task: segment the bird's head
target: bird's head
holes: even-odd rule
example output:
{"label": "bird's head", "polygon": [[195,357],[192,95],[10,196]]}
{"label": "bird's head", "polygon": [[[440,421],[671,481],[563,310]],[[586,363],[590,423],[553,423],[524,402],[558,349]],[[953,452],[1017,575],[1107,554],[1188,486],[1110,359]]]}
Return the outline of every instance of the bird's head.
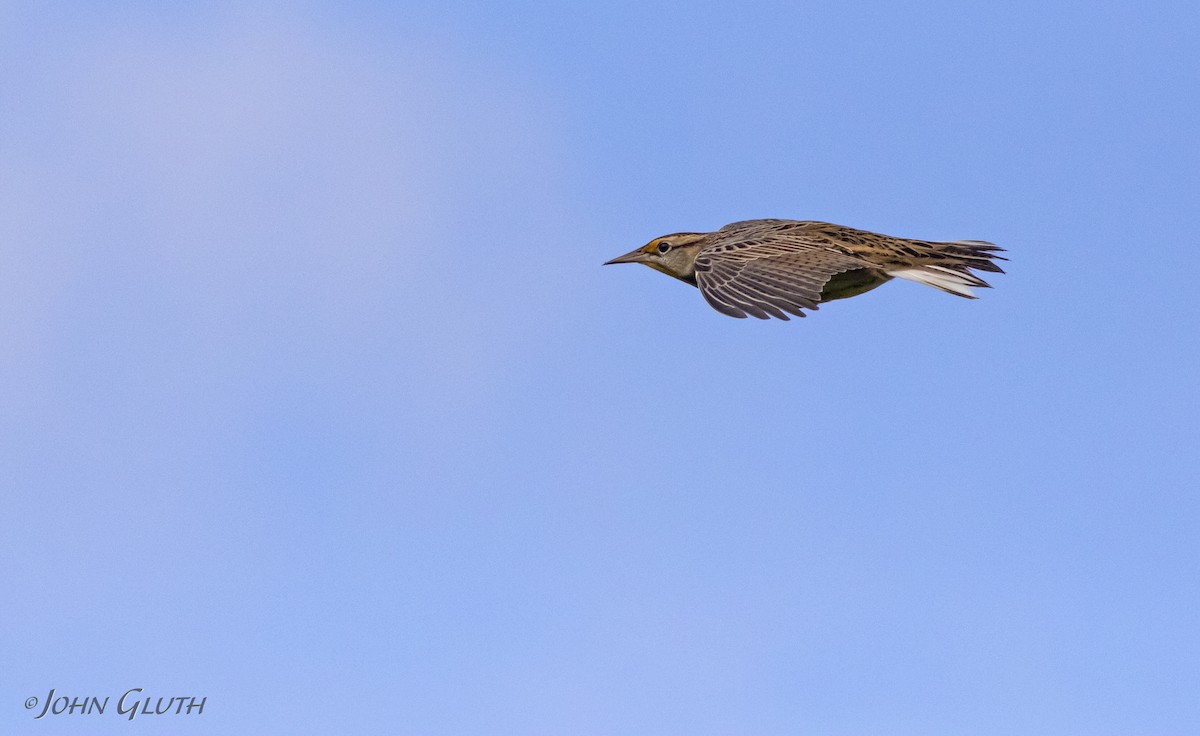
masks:
{"label": "bird's head", "polygon": [[606,262],[604,265],[623,263],[640,263],[673,277],[695,285],[695,272],[694,263],[699,252],[707,241],[709,234],[703,233],[676,233],[656,238],[640,248]]}

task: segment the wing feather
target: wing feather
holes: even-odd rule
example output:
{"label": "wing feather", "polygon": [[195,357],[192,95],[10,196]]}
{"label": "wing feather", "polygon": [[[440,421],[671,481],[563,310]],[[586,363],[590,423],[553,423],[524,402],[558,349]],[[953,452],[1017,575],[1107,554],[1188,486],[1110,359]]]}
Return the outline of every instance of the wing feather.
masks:
{"label": "wing feather", "polygon": [[805,317],[803,309],[818,310],[822,289],[832,276],[850,270],[873,267],[870,263],[849,253],[829,248],[829,244],[819,238],[807,237],[803,227],[780,232],[779,223],[788,221],[748,221],[727,226],[721,230],[730,235],[699,252],[695,263],[697,284],[706,300],[718,311],[731,316],[788,319],[788,314]]}

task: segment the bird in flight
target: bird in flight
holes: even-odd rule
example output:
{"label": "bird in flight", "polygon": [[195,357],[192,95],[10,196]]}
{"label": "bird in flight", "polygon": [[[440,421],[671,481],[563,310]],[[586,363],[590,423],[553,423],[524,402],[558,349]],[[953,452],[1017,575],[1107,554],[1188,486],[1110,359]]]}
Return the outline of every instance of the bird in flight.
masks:
{"label": "bird in flight", "polygon": [[711,233],[676,233],[656,238],[640,248],[603,264],[640,263],[699,288],[707,303],[722,314],[738,318],[747,317],[789,319],[789,315],[803,317],[823,302],[857,296],[895,278],[912,280],[964,298],[976,298],[972,289],[991,286],[971,271],[1004,273],[994,260],[1006,260],[996,252],[1004,250],[992,243],[971,240],[940,242],[905,239],[823,222],[774,219],[738,221]]}

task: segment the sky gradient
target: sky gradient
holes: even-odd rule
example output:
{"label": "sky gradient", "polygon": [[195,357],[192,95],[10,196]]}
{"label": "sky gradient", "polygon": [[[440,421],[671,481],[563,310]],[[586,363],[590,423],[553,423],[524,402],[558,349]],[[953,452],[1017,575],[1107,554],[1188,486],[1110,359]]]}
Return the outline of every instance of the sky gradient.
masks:
{"label": "sky gradient", "polygon": [[[841,3],[813,6],[668,3],[401,3],[217,3],[181,9],[154,3],[0,3],[0,342],[0,732],[128,733],[132,725],[112,712],[39,719],[21,703],[48,693],[118,698],[126,690],[207,697],[204,715],[139,717],[143,733],[706,734],[1195,734],[1200,728],[1200,302],[1194,280],[1200,176],[1200,11],[1194,3]],[[1012,258],[977,302],[898,282],[789,323],[723,318],[689,288],[642,267],[598,265],[659,235],[757,217],[817,219],[922,239],[989,239]]]}

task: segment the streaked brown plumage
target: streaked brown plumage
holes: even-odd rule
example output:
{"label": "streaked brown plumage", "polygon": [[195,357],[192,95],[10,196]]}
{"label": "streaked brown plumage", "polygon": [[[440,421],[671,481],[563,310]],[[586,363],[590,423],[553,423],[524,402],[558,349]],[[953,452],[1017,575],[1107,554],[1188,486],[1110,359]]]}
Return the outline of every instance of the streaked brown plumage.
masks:
{"label": "streaked brown plumage", "polygon": [[645,246],[605,263],[641,263],[699,288],[709,305],[727,316],[789,319],[788,315],[805,316],[804,309],[817,311],[819,303],[862,294],[896,277],[916,281],[962,297],[975,298],[971,288],[991,286],[971,271],[1004,273],[998,265],[1000,247],[984,241],[935,242],[900,238],[822,222],[773,219],[734,222],[713,233],[677,233],[656,238]]}

